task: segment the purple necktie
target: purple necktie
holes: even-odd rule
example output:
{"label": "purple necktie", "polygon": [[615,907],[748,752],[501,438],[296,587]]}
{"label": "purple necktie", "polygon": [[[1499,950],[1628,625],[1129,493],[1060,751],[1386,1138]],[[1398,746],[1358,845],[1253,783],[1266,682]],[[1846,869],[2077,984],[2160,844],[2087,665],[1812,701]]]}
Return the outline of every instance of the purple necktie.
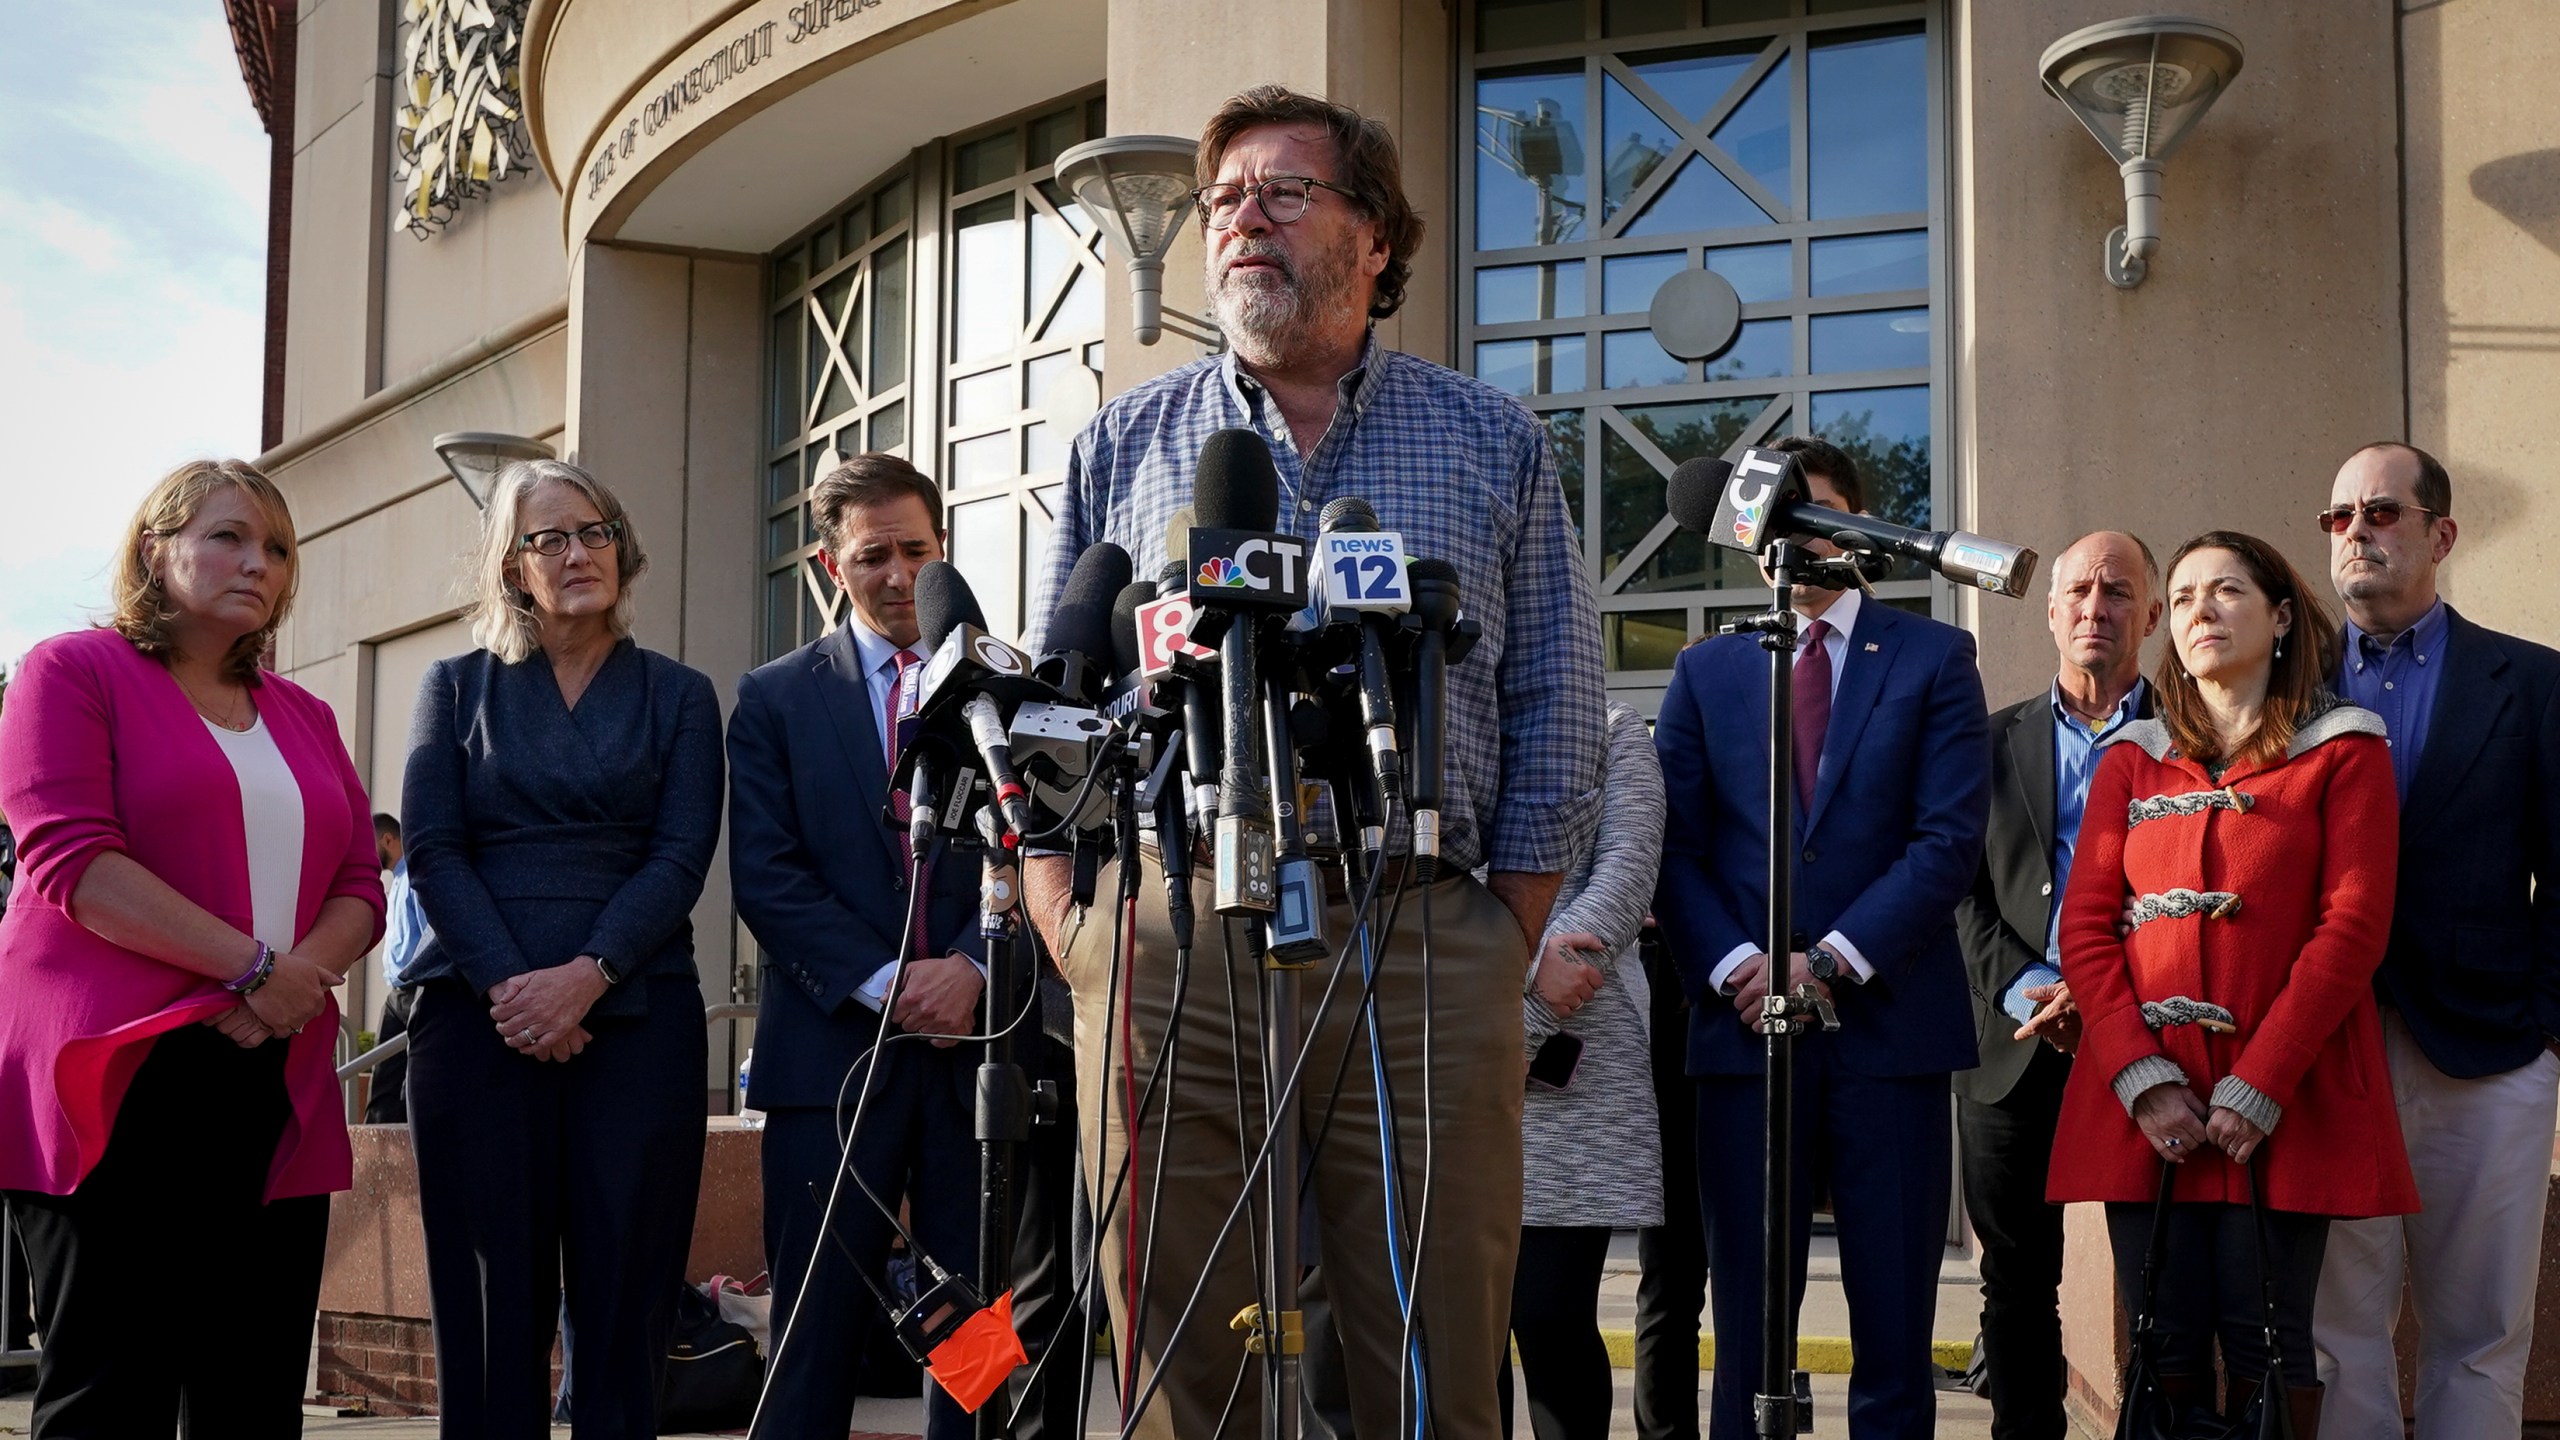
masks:
{"label": "purple necktie", "polygon": [[[911,738],[915,697],[913,683],[918,676],[919,657],[912,649],[900,649],[894,657],[896,671],[885,698],[882,731],[887,761],[893,777],[898,758]],[[891,813],[900,826],[899,843],[902,862],[911,862],[912,855],[905,827],[911,815],[911,796],[906,788],[895,788],[891,797]]]}
{"label": "purple necktie", "polygon": [[1833,628],[1818,618],[1803,631],[1792,680],[1794,768],[1801,814],[1809,812],[1816,787],[1831,708],[1832,664],[1824,641]]}

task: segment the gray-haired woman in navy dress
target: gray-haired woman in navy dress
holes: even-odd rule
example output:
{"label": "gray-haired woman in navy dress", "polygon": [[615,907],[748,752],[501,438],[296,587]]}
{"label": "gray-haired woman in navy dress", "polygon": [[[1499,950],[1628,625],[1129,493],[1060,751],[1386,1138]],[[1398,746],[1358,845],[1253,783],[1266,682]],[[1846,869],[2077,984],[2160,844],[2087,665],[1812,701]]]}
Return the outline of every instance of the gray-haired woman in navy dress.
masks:
{"label": "gray-haired woman in navy dress", "polygon": [[485,514],[472,619],[480,649],[432,666],[420,689],[402,795],[414,888],[435,933],[409,970],[416,983],[408,1087],[435,1328],[441,1433],[456,1440],[548,1436],[549,1359],[564,1280],[577,1437],[654,1437],[656,1386],[689,1243],[703,1157],[707,1039],[689,919],[718,839],[724,783],[721,720],[706,676],[631,641],[632,583],[646,566],[641,543],[619,501],[583,469],[539,460],[503,470]]}

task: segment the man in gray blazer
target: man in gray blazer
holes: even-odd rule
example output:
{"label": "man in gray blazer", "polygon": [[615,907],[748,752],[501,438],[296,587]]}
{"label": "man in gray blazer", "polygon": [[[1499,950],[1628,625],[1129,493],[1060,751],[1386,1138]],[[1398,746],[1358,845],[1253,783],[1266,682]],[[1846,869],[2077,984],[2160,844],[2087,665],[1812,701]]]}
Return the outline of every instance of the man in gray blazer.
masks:
{"label": "man in gray blazer", "polygon": [[1966,1207],[1979,1243],[1984,1305],[1980,1322],[1995,1440],[2064,1440],[2064,1371],[2057,1295],[2063,1256],[2062,1210],[2044,1200],[2054,1134],[2080,1020],[2061,978],[2052,922],[2070,867],[2101,739],[2151,710],[2151,698],[2140,672],[2143,645],[2162,617],[2159,570],[2149,549],[2132,534],[2102,531],[2075,540],[2052,566],[2047,618],[2061,662],[2051,687],[1992,713],[1992,801],[1982,866],[1957,915],[1980,1047],[1980,1067],[1955,1073],[1961,1173]]}

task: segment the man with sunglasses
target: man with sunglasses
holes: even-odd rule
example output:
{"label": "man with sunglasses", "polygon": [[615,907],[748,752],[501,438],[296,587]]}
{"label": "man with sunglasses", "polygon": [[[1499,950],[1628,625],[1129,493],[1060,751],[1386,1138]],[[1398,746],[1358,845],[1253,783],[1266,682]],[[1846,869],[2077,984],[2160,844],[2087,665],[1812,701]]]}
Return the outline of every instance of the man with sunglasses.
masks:
{"label": "man with sunglasses", "polygon": [[[1326,1285],[1359,1434],[1406,1434],[1414,1391],[1402,1355],[1427,1355],[1428,1410],[1442,1435],[1498,1434],[1495,1388],[1522,1218],[1522,980],[1568,859],[1595,822],[1604,715],[1598,620],[1543,427],[1496,388],[1383,345],[1373,325],[1398,309],[1422,235],[1387,127],[1346,107],[1269,85],[1232,98],[1208,122],[1198,151],[1199,211],[1210,305],[1233,350],[1142,384],[1112,401],[1077,439],[1031,614],[1034,644],[1081,551],[1103,540],[1123,546],[1143,577],[1160,574],[1206,439],[1221,428],[1251,427],[1268,442],[1281,483],[1279,527],[1312,542],[1328,500],[1363,497],[1412,556],[1447,560],[1483,639],[1450,673],[1441,880],[1411,876],[1394,934],[1383,939],[1375,1010],[1395,1118],[1407,1229],[1428,1234],[1411,1288],[1418,1345],[1410,1346],[1389,1259],[1376,1095],[1356,1004],[1337,999],[1306,1039],[1305,1140],[1332,1118],[1311,1166]],[[1258,1072],[1254,962],[1242,943],[1225,950],[1204,889],[1169,1104],[1160,1096],[1135,1127],[1154,1233],[1132,1251],[1126,1199],[1106,1217],[1103,1274],[1116,1334],[1133,1337],[1138,1373],[1163,1376],[1138,1435],[1191,1437],[1258,1432],[1262,1386],[1235,1389],[1243,1348],[1225,1322],[1256,1297],[1250,1228],[1219,1233],[1244,1181],[1233,1074]],[[1073,907],[1068,860],[1035,858],[1025,869],[1027,900],[1076,996],[1081,1093],[1126,1095],[1149,1071],[1173,1008],[1175,956],[1158,862],[1148,860],[1124,979],[1115,997],[1112,906]],[[1125,1163],[1126,1107],[1084,1130],[1098,1205]],[[1422,916],[1431,917],[1433,997],[1426,1026],[1419,955]],[[1336,948],[1355,934],[1349,904],[1332,905],[1326,927]],[[1381,886],[1396,892],[1411,868],[1391,852]],[[1138,1017],[1126,1043],[1110,1020],[1116,1003]],[[1307,984],[1309,1023],[1330,961]],[[1177,1345],[1168,1342],[1185,1308],[1196,1311]]]}
{"label": "man with sunglasses", "polygon": [[2449,477],[2437,459],[2410,445],[2382,441],[2349,456],[2317,521],[2330,538],[2332,577],[2347,613],[2339,695],[2384,717],[2401,804],[2400,866],[2393,930],[2378,979],[2391,1083],[2423,1202],[2421,1214],[2333,1224],[2314,1316],[2328,1440],[2397,1440],[2404,1434],[2393,1339],[2405,1273],[2420,1326],[2415,1404],[2418,1440],[2519,1434],[2560,1078],[2560,758],[2560,653],[2468,621],[2441,600],[2436,573],[2457,542]]}

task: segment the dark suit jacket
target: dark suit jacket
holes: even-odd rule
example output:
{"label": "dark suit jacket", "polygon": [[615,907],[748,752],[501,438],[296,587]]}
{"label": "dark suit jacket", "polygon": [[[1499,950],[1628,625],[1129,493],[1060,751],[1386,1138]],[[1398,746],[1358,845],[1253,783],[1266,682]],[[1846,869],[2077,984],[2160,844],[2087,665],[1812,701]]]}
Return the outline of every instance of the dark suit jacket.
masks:
{"label": "dark suit jacket", "polygon": [[656,974],[695,979],[690,915],[720,837],[722,768],[717,700],[707,676],[625,639],[610,653],[573,710],[567,708],[542,651],[509,665],[484,649],[434,663],[421,683],[404,775],[403,816],[411,881],[433,932],[403,975],[406,985],[456,975],[481,994],[510,976],[567,963],[582,954],[604,955],[630,977],[592,1008],[600,1016],[646,1013],[649,987],[631,980]]}
{"label": "dark suit jacket", "polygon": [[2473,1078],[2510,1071],[2531,1061],[2560,1029],[2560,652],[2476,625],[2454,613],[2424,750],[2402,811],[2397,897],[2391,940],[2376,983],[2382,1000],[2396,1007],[2429,1060],[2450,1077]]}
{"label": "dark suit jacket", "polygon": [[[1842,1028],[1834,1038],[1842,1064],[1873,1077],[1926,1075],[1971,1067],[1976,1058],[1953,914],[1979,866],[1987,802],[1989,762],[1984,704],[1972,637],[1961,630],[1867,600],[1858,615],[1834,699],[1817,793],[1795,824],[1794,927],[1813,940],[1837,928],[1853,942],[1877,972],[1867,984],[1844,980],[1833,988]],[[1754,638],[1713,639],[1681,653],[1656,726],[1670,816],[1655,912],[1693,1003],[1687,1069],[1694,1075],[1758,1074],[1764,1045],[1706,985],[1712,968],[1739,943],[1766,944],[1768,662]]]}
{"label": "dark suit jacket", "polygon": [[[855,995],[874,972],[897,959],[909,900],[896,837],[884,819],[889,769],[849,628],[843,627],[751,672],[741,680],[729,731],[732,888],[738,910],[765,959],[749,1103],[758,1108],[835,1104],[845,1075],[879,1031],[879,1015]],[[930,955],[982,952],[976,921],[979,866],[948,856],[932,870],[926,924]]]}
{"label": "dark suit jacket", "polygon": [[[1991,805],[1983,862],[1957,915],[1976,1030],[1980,1066],[1955,1077],[1953,1087],[1958,1095],[1987,1104],[2006,1099],[2042,1041],[2012,1039],[2017,1023],[1998,1006],[2002,993],[2024,967],[2043,960],[2055,897],[2052,861],[2058,801],[2050,688],[1991,714]],[[2140,716],[2153,714],[2151,691],[2144,687]]]}

